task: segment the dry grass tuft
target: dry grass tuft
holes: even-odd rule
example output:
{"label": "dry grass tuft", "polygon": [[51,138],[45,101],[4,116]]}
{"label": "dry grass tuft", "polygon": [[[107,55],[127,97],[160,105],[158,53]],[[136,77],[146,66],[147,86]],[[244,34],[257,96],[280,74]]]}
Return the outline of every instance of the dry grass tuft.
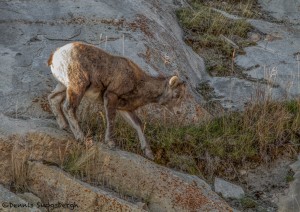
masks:
{"label": "dry grass tuft", "polygon": [[16,143],[13,148],[11,155],[11,166],[13,181],[14,182],[13,187],[16,191],[21,192],[26,191],[28,186],[27,185],[27,166],[28,154],[25,154],[25,152],[20,150],[24,148],[25,142],[25,138],[20,136],[21,137],[16,137],[13,139],[17,142]]}
{"label": "dry grass tuft", "polygon": [[260,18],[264,15],[263,14],[259,12],[259,6],[257,0],[213,0],[215,1],[207,0],[192,0],[191,2],[197,3],[201,3],[207,6],[209,6],[220,10],[225,11],[231,14],[236,15],[247,18]]}
{"label": "dry grass tuft", "polygon": [[177,16],[182,27],[185,33],[185,42],[192,47],[200,56],[204,58],[208,72],[214,76],[225,76],[241,74],[241,71],[239,67],[232,63],[232,58],[234,58],[236,54],[244,54],[243,48],[248,46],[255,45],[255,44],[247,38],[247,34],[252,30],[252,26],[243,19],[239,20],[232,20],[213,10],[212,6],[205,1],[192,1],[191,7],[184,8],[177,10]]}
{"label": "dry grass tuft", "polygon": [[70,153],[74,151],[74,144],[71,145],[69,140],[64,139],[64,140],[58,139],[59,135],[53,134],[49,135],[45,132],[30,132],[25,135],[15,136],[9,138],[13,144],[12,149],[10,153],[11,159],[11,171],[13,180],[13,189],[19,192],[23,192],[27,190],[27,185],[28,161],[41,161],[44,163],[51,165],[56,165],[61,167],[65,162],[65,160],[69,160]]}
{"label": "dry grass tuft", "polygon": [[88,176],[92,176],[93,174],[91,171],[96,164],[97,155],[98,155],[97,147],[85,148],[78,144],[70,153],[68,157],[65,161],[63,165],[63,169],[64,169],[76,176],[83,177],[81,178],[85,178]]}

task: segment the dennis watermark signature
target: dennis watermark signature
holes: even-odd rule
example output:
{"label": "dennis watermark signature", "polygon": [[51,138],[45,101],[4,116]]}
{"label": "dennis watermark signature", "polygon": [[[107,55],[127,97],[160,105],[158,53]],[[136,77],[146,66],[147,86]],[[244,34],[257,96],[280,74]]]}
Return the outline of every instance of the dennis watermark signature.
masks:
{"label": "dennis watermark signature", "polygon": [[[20,203],[6,202],[2,202],[1,204],[3,208],[35,208],[33,207],[40,208],[46,208],[51,210],[61,208],[73,210],[77,208],[78,210],[79,206],[75,202],[71,203],[63,203],[59,202],[55,203],[47,203],[37,202],[36,204],[28,203]],[[0,210],[1,212],[1,207]]]}

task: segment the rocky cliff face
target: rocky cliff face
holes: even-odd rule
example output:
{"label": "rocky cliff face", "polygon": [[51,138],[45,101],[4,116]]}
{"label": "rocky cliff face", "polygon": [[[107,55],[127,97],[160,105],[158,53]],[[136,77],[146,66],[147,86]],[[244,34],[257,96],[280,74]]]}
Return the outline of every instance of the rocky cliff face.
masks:
{"label": "rocky cliff face", "polygon": [[[24,1],[5,0],[0,2],[0,144],[0,183],[8,189],[11,185],[24,187],[39,197],[41,202],[76,201],[80,204],[78,210],[126,211],[231,211],[230,207],[210,189],[208,185],[197,177],[183,174],[158,166],[138,156],[120,151],[111,151],[102,146],[96,145],[89,150],[98,159],[99,165],[92,176],[93,185],[77,180],[62,170],[66,158],[70,157],[77,146],[70,133],[59,130],[47,102],[47,96],[56,84],[46,63],[50,53],[60,46],[73,41],[80,41],[92,44],[118,55],[123,55],[135,61],[147,72],[153,75],[163,74],[170,75],[177,73],[189,83],[190,96],[181,110],[188,114],[187,121],[196,120],[206,114],[198,104],[204,100],[196,91],[199,83],[208,81],[214,89],[215,95],[214,100],[220,101],[223,106],[228,108],[239,109],[256,93],[258,84],[277,98],[287,97],[295,97],[299,95],[299,62],[300,54],[299,1],[267,0],[260,0],[263,9],[270,12],[276,21],[258,20],[248,20],[259,32],[256,46],[245,48],[246,54],[236,57],[235,62],[246,70],[245,72],[254,78],[267,80],[267,84],[235,78],[211,77],[206,73],[203,60],[188,47],[182,39],[182,32],[176,20],[175,9],[185,5],[184,1],[131,0],[91,1],[40,1],[36,0]],[[1,187],[1,193],[6,194],[0,201],[29,202]],[[110,189],[99,186],[102,179],[109,179]],[[233,19],[237,17],[226,14]],[[121,195],[116,192],[122,189]]]}
{"label": "rocky cliff face", "polygon": [[[96,45],[114,54],[123,55],[135,61],[146,71],[153,75],[163,74],[170,75],[177,73],[188,82],[191,90],[189,101],[184,108],[195,118],[202,114],[196,102],[202,98],[191,92],[205,76],[203,60],[186,45],[181,38],[181,29],[177,23],[174,11],[180,5],[170,1],[65,1],[0,1],[0,61],[1,65],[0,72],[0,156],[1,184],[8,188],[12,187],[17,190],[26,190],[38,196],[40,202],[54,204],[75,202],[77,211],[89,210],[106,211],[212,211],[231,211],[230,207],[211,190],[210,186],[197,177],[179,173],[157,165],[139,156],[121,151],[111,151],[97,144],[87,151],[99,162],[93,167],[92,183],[88,184],[79,180],[62,170],[67,159],[71,157],[78,145],[70,133],[59,130],[47,103],[47,96],[56,84],[46,63],[50,53],[60,46],[73,41],[80,41]],[[1,187],[2,191],[6,194],[0,201],[7,202],[31,204],[30,200],[26,200],[22,196],[18,197]],[[104,178],[109,182],[109,187],[101,184]],[[32,210],[41,209],[36,204]]]}
{"label": "rocky cliff face", "polygon": [[[105,49],[111,53],[125,56],[135,61],[147,72],[153,75],[163,74],[168,76],[178,72],[180,77],[189,82],[190,88],[194,88],[205,76],[203,60],[196,54],[183,42],[181,30],[176,20],[174,11],[177,6],[171,1],[135,1],[92,1],[88,3],[83,1],[58,1],[54,2],[22,1],[1,1],[1,8],[0,27],[1,33],[0,44],[1,66],[1,95],[0,112],[8,116],[18,117],[47,118],[52,116],[47,105],[46,95],[53,89],[55,83],[46,64],[49,55],[57,48],[73,41],[80,41],[89,43]],[[199,101],[201,96],[194,95]],[[196,111],[196,107],[190,109]]]}
{"label": "rocky cliff face", "polygon": [[[141,66],[144,70],[153,75],[162,73],[168,76],[178,72],[181,78],[189,82],[191,94],[197,103],[204,102],[201,96],[196,91],[200,83],[208,81],[214,89],[215,95],[214,100],[220,101],[224,107],[241,109],[255,94],[257,90],[262,89],[276,98],[293,97],[298,96],[299,48],[299,37],[298,14],[299,1],[292,1],[288,3],[284,1],[259,1],[263,9],[275,18],[273,21],[259,20],[248,20],[259,32],[256,46],[245,48],[246,54],[236,57],[235,62],[246,70],[245,73],[258,81],[258,83],[244,79],[220,77],[209,77],[206,73],[203,60],[188,47],[182,40],[182,31],[178,25],[174,10],[180,6],[184,6],[181,1],[137,1],[110,1],[110,3],[100,1],[86,2],[76,1],[38,3],[34,1],[24,2],[1,1],[0,31],[2,35],[0,39],[1,70],[0,112],[9,116],[47,118],[51,116],[45,97],[53,87],[55,83],[45,62],[52,51],[65,44],[74,41],[81,41],[93,44],[117,55],[123,55],[132,59]],[[194,100],[190,100],[189,105],[184,107],[195,115],[203,115],[203,111],[197,107]],[[267,83],[260,83],[263,78]]]}

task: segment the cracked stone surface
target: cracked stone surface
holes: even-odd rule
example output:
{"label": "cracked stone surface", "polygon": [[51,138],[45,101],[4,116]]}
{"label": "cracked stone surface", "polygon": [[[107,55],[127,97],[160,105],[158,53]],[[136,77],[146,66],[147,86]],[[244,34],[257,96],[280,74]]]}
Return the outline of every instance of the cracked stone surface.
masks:
{"label": "cracked stone surface", "polygon": [[[259,2],[264,10],[276,19],[278,23],[270,22],[263,20],[255,20],[249,19],[248,22],[262,34],[258,38],[257,45],[245,48],[246,55],[238,55],[235,59],[236,64],[245,69],[245,73],[255,79],[264,80],[268,83],[253,82],[243,79],[239,79],[234,77],[230,78],[219,77],[211,79],[211,84],[215,89],[216,99],[220,101],[225,108],[238,109],[242,108],[246,102],[250,102],[253,97],[255,100],[257,91],[262,92],[275,99],[296,98],[300,93],[300,27],[299,23],[300,17],[299,0],[288,1],[282,0],[260,0]],[[229,18],[234,19],[239,19],[240,17],[230,15],[222,11],[218,11]]]}
{"label": "cracked stone surface", "polygon": [[[174,10],[181,4],[176,4],[172,1],[115,0],[111,1],[44,1],[31,0],[26,2],[5,0],[0,2],[0,110],[0,170],[3,174],[0,178],[0,182],[5,185],[10,185],[14,178],[15,171],[20,169],[19,173],[24,173],[24,167],[31,163],[29,175],[22,177],[28,181],[29,189],[44,202],[53,191],[56,195],[50,200],[57,201],[57,197],[66,200],[81,191],[90,186],[78,180],[63,172],[58,168],[45,165],[50,163],[62,167],[64,158],[72,151],[75,143],[72,135],[68,132],[59,130],[47,102],[47,96],[56,84],[46,63],[49,56],[56,48],[73,41],[80,41],[89,43],[105,49],[111,53],[125,56],[133,60],[147,72],[153,75],[157,75],[161,73],[168,75],[178,72],[181,77],[189,82],[191,91],[197,87],[199,82],[206,78],[203,60],[186,45],[182,39],[182,32],[177,22]],[[149,201],[150,211],[184,211],[190,208],[219,211],[228,211],[232,209],[218,195],[214,193],[206,183],[197,177],[175,172],[164,167],[158,166],[140,156],[118,150],[111,151],[99,148],[105,167],[96,170],[98,175],[106,178],[110,177],[116,190],[122,187],[126,193]],[[100,203],[105,196],[113,201],[109,194],[92,188],[91,193],[81,192],[78,201],[86,201],[87,205],[83,205],[84,210],[91,206],[97,208],[94,203]],[[115,198],[125,208],[133,208],[141,211],[139,204],[133,205],[128,202]],[[202,98],[194,93],[193,103],[187,103],[189,108]],[[44,161],[46,164],[37,164],[36,161]],[[61,175],[60,179],[56,179],[58,171]],[[46,187],[49,192],[42,192]],[[105,174],[100,170],[106,169]]]}

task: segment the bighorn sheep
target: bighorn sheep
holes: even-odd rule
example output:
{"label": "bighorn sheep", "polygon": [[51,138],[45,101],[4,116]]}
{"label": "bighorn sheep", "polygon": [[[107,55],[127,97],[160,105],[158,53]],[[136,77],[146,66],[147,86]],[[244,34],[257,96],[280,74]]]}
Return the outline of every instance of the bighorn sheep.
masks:
{"label": "bighorn sheep", "polygon": [[52,73],[58,82],[57,86],[48,97],[52,111],[56,117],[58,124],[61,129],[65,129],[69,126],[76,139],[82,141],[84,140],[84,135],[77,121],[76,112],[81,100],[84,95],[96,95],[103,99],[106,114],[107,124],[105,135],[105,141],[110,147],[114,147],[113,132],[114,120],[117,112],[137,131],[141,146],[146,157],[153,159],[153,155],[150,147],[146,140],[142,130],[142,124],[140,120],[134,112],[138,107],[151,103],[158,103],[162,105],[171,106],[176,105],[183,98],[186,88],[185,83],[180,80],[177,76],[167,77],[155,77],[148,75],[136,64],[132,61],[126,58],[112,55],[96,47],[78,42],[74,42],[66,45],[56,50],[49,58],[48,64],[51,68]]}

